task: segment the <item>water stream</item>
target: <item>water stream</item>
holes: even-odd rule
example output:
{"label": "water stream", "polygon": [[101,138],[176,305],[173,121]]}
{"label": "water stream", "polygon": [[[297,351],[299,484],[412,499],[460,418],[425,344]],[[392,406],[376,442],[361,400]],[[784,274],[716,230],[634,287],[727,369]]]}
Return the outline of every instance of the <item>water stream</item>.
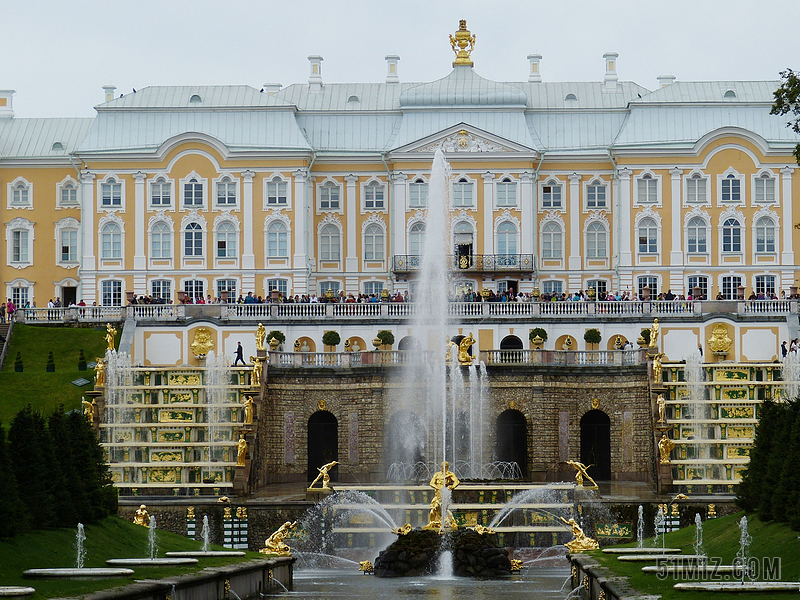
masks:
{"label": "water stream", "polygon": [[156,521],[155,517],[151,514],[149,523],[148,540],[148,555],[151,560],[156,558],[158,554],[158,542],[156,530]]}
{"label": "water stream", "polygon": [[201,535],[202,539],[202,552],[208,552],[210,543],[210,533],[211,535],[209,520],[208,515],[204,515],[202,523]]}
{"label": "water stream", "polygon": [[643,505],[639,505],[638,508],[637,531],[636,533],[637,539],[637,544],[639,548],[643,548],[644,538],[644,529],[645,525],[644,518],[644,512]]}
{"label": "water stream", "polygon": [[76,568],[83,570],[86,556],[85,542],[86,538],[83,523],[78,523],[77,527],[75,547],[76,547]]}

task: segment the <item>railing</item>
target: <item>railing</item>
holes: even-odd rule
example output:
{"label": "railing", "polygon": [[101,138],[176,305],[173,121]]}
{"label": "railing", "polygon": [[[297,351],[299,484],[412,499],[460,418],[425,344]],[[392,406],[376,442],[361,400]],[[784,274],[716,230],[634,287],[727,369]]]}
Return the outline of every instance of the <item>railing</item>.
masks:
{"label": "railing", "polygon": [[[457,272],[533,272],[533,254],[491,254],[489,255],[448,255],[446,259],[449,271]],[[396,273],[405,273],[417,271],[421,268],[421,257],[417,255],[394,255],[392,271]]]}
{"label": "railing", "polygon": [[640,365],[646,363],[646,350],[578,350],[574,351],[564,350],[490,350],[481,352],[481,358],[488,366],[511,365],[533,365],[538,364],[549,365],[580,366],[621,366]]}
{"label": "railing", "polygon": [[20,322],[27,323],[61,323],[73,321],[88,322],[96,322],[119,321],[123,320],[126,308],[120,307],[94,306],[90,307],[75,306],[66,308],[27,308],[17,309],[15,319]]}
{"label": "railing", "polygon": [[792,308],[793,301],[787,300],[749,300],[739,303],[738,312],[748,314],[784,314],[792,312],[796,312],[797,308]]}

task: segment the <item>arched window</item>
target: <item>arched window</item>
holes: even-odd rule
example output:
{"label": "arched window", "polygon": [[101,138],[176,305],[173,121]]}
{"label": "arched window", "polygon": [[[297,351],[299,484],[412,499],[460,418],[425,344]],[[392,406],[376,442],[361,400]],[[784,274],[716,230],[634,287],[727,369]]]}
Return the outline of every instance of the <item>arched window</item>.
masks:
{"label": "arched window", "polygon": [[556,222],[550,221],[543,226],[542,231],[542,258],[562,258],[562,237],[563,233],[560,225]]}
{"label": "arched window", "polygon": [[166,207],[171,205],[171,183],[163,177],[157,177],[151,184],[151,204],[155,207]]}
{"label": "arched window", "polygon": [[739,202],[741,199],[741,180],[731,173],[722,180],[721,185],[721,200],[724,202]]}
{"label": "arched window", "polygon": [[423,179],[419,178],[414,181],[415,182],[409,184],[409,206],[414,207],[423,207],[427,206],[428,192],[428,184]]}
{"label": "arched window", "polygon": [[267,184],[267,204],[272,206],[287,205],[287,193],[288,191],[287,182],[275,175]]}
{"label": "arched window", "polygon": [[657,234],[658,228],[656,223],[653,218],[648,217],[641,220],[638,227],[638,234],[639,238],[638,245],[640,253],[657,253]]}
{"label": "arched window", "polygon": [[770,203],[775,201],[775,180],[769,173],[765,172],[762,175],[755,179],[755,198],[756,202],[766,202]]}
{"label": "arched window", "polygon": [[102,258],[107,259],[118,259],[122,257],[121,248],[122,235],[119,225],[115,223],[107,223],[103,228],[101,232]]}
{"label": "arched window", "polygon": [[707,226],[705,221],[699,217],[694,217],[688,221],[687,230],[687,250],[689,254],[703,254],[707,252]]}
{"label": "arched window", "polygon": [[217,204],[220,206],[235,206],[237,201],[236,194],[236,183],[228,176],[223,176],[217,183]]}
{"label": "arched window", "polygon": [[421,255],[424,246],[425,234],[425,224],[421,223],[415,223],[411,228],[409,232],[409,241],[408,250],[410,255]]}
{"label": "arched window", "polygon": [[510,255],[517,254],[517,231],[516,226],[512,223],[507,221],[500,224],[497,229],[497,244],[498,254],[504,255],[506,254]]}
{"label": "arched window", "polygon": [[586,249],[588,258],[605,258],[607,255],[607,232],[605,226],[599,222],[593,222],[587,227],[586,240]]}
{"label": "arched window", "polygon": [[587,193],[587,198],[586,200],[588,209],[603,209],[607,208],[606,192],[607,188],[604,182],[598,179],[591,181],[586,189]]}
{"label": "arched window", "polygon": [[12,186],[12,205],[27,205],[29,202],[29,185],[21,181]]}
{"label": "arched window", "polygon": [[756,223],[755,229],[756,237],[756,252],[763,253],[775,253],[775,224],[772,218],[764,216],[760,218]]}
{"label": "arched window", "polygon": [[322,186],[320,190],[320,210],[338,210],[340,207],[340,188],[334,183],[329,181]]}
{"label": "arched window", "polygon": [[122,191],[122,184],[112,177],[101,184],[101,206],[107,208],[120,207],[121,205]]}
{"label": "arched window", "polygon": [[169,226],[163,222],[157,222],[153,227],[151,234],[151,257],[155,259],[168,259],[172,257],[171,244],[171,232]]}
{"label": "arched window", "polygon": [[364,187],[364,206],[365,210],[380,210],[384,208],[384,186],[377,181],[373,181]]}
{"label": "arched window", "polygon": [[555,180],[548,180],[542,189],[542,204],[543,208],[562,208],[562,186]]}
{"label": "arched window", "polygon": [[218,225],[216,233],[217,239],[217,258],[235,258],[237,255],[236,227],[229,221],[223,221]]}
{"label": "arched window", "polygon": [[657,202],[658,181],[651,175],[647,173],[637,180],[638,201],[641,203],[652,203]]}
{"label": "arched window", "polygon": [[730,218],[724,222],[722,230],[722,252],[741,252],[741,225],[736,219]]}
{"label": "arched window", "polygon": [[320,259],[324,261],[336,261],[340,260],[340,231],[335,225],[329,224],[322,228],[320,236]]}
{"label": "arched window", "polygon": [[707,198],[707,192],[706,179],[698,173],[695,173],[686,180],[687,202],[693,203],[700,202],[705,202]]}
{"label": "arched window", "polygon": [[185,257],[202,257],[203,249],[203,234],[202,227],[197,223],[188,223],[185,229],[184,238],[184,253]]}
{"label": "arched window", "polygon": [[288,257],[288,231],[285,223],[278,221],[272,221],[268,227],[267,233],[268,239],[268,257],[273,258],[284,258]]}
{"label": "arched window", "polygon": [[61,187],[60,196],[60,203],[63,205],[74,205],[78,203],[77,196],[77,185],[70,182],[65,184]]}
{"label": "arched window", "polygon": [[384,233],[382,228],[376,224],[372,224],[365,229],[364,236],[364,260],[383,260],[384,256]]}

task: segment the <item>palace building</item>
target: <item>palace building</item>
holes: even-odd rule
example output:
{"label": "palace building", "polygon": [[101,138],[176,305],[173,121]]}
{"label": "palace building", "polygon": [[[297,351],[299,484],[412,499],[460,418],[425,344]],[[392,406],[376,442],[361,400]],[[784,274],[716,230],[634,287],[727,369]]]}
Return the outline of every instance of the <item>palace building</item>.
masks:
{"label": "palace building", "polygon": [[659,77],[656,90],[618,79],[618,54],[606,53],[594,82],[546,82],[540,68],[542,56],[530,54],[528,77],[516,82],[496,82],[479,75],[469,56],[469,36],[464,24],[453,42],[457,57],[449,74],[434,82],[403,82],[397,56],[386,56],[387,76],[383,83],[326,83],[322,56],[310,56],[309,82],[289,85],[148,87],[121,96],[109,85],[94,118],[15,119],[12,90],[0,90],[0,211],[6,241],[0,260],[4,293],[19,306],[58,297],[65,304],[125,305],[127,295],[153,295],[175,303],[181,291],[189,297],[290,294],[411,292],[426,224],[427,183],[434,150],[442,147],[451,165],[453,267],[458,288],[569,293],[590,288],[648,296],[664,291],[734,299],[740,291],[779,295],[796,284],[795,245],[800,245],[793,212],[793,189],[800,187],[793,148],[800,140],[770,108],[778,81],[682,82],[671,76]]}

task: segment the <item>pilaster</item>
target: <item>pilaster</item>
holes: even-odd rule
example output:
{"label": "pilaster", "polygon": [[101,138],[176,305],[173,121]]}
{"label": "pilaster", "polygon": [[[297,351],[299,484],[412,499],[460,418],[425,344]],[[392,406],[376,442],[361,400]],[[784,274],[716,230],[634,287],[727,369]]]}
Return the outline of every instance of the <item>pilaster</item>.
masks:
{"label": "pilaster", "polygon": [[134,267],[133,288],[134,294],[138,296],[147,294],[146,274],[147,264],[145,249],[146,230],[145,223],[146,201],[145,187],[147,177],[145,173],[138,171],[132,175],[135,181],[134,193]]}
{"label": "pilaster", "polygon": [[94,185],[95,175],[85,170],[81,175],[81,222],[82,256],[79,281],[81,286],[79,301],[81,298],[90,306],[96,299],[96,258],[94,253],[95,223]]}
{"label": "pilaster", "polygon": [[241,174],[243,180],[242,211],[243,239],[242,268],[246,271],[255,269],[255,258],[253,248],[253,220],[254,216],[253,207],[253,184],[255,173],[249,170],[245,170]]}
{"label": "pilaster", "polygon": [[[493,188],[494,174],[487,171],[481,175],[483,182],[483,254],[494,254],[493,205]],[[473,246],[477,251],[477,243]]]}
{"label": "pilaster", "polygon": [[533,200],[533,174],[525,170],[520,176],[521,182],[521,192],[520,207],[522,216],[520,230],[521,246],[521,254],[536,254],[537,243],[537,233],[538,233]]}
{"label": "pilaster", "polygon": [[[390,233],[391,237],[391,243],[394,255],[406,255],[406,235],[405,230],[406,226],[407,186],[407,176],[403,173],[395,173],[391,175],[391,180],[393,187],[393,204],[391,208],[394,212],[393,229]],[[393,261],[393,256],[389,256],[389,260]]]}
{"label": "pilaster", "polygon": [[[568,210],[569,222],[569,252],[568,271],[581,271],[581,247],[580,242],[581,234],[580,221],[581,209],[580,186],[581,176],[575,172],[568,176],[570,182],[569,187],[569,206]],[[572,279],[569,285],[573,286]]]}
{"label": "pilaster", "polygon": [[[673,267],[679,267],[683,266],[683,256],[681,206],[682,178],[683,169],[676,168],[670,169],[671,181],[671,240],[670,265]],[[684,286],[682,269],[672,269],[670,272],[670,280],[668,288],[672,290],[675,294],[683,293]]]}
{"label": "pilaster", "polygon": [[294,194],[293,199],[294,213],[292,239],[294,245],[293,262],[293,294],[309,294],[308,285],[308,236],[309,206],[308,189],[310,175],[308,168],[301,168],[293,171],[294,185]]}
{"label": "pilaster", "polygon": [[[359,268],[358,262],[357,245],[356,225],[358,210],[356,195],[356,186],[359,178],[356,175],[350,174],[345,177],[346,185],[346,202],[345,209],[346,231],[346,248],[345,271],[349,273],[358,272]],[[348,283],[347,293],[358,293],[357,287],[355,290],[350,289],[350,284]]]}
{"label": "pilaster", "polygon": [[[794,266],[795,264],[792,242],[792,236],[794,228],[793,215],[792,178],[795,167],[791,166],[787,166],[781,169],[782,179],[782,190],[781,199],[783,212],[781,232],[782,230],[782,264],[788,266]],[[787,284],[783,287],[793,286],[795,282],[791,281]]]}
{"label": "pilaster", "polygon": [[627,267],[632,266],[631,232],[632,226],[631,214],[632,210],[631,185],[631,177],[632,173],[630,169],[623,167],[616,172],[619,179],[618,187],[619,201],[619,223],[611,226],[617,225],[620,233],[619,238],[619,244],[620,266]]}

